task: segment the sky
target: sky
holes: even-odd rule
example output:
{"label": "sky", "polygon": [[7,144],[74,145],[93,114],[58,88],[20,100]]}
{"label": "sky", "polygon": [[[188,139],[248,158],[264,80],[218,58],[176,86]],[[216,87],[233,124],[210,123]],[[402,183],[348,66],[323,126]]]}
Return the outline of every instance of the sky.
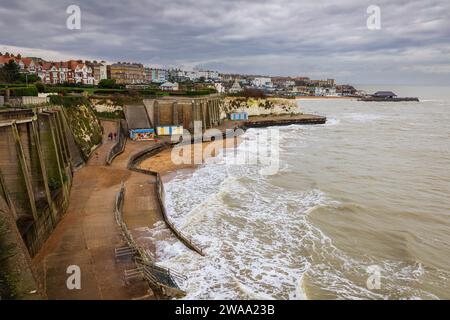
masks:
{"label": "sky", "polygon": [[[243,0],[111,0],[107,1],[69,0],[0,0],[0,52],[20,53],[24,56],[37,56],[50,60],[81,59],[138,62],[157,67],[180,67],[186,69],[209,69],[227,73],[253,74],[275,76],[308,76],[315,79],[335,78],[340,83],[365,84],[450,85],[450,0],[377,0],[341,0],[337,1],[319,0],[275,0],[265,1]],[[66,24],[69,15],[66,11],[69,5],[78,5],[81,11],[81,29],[69,30]],[[369,5],[379,5],[381,28],[373,31],[367,27]]]}

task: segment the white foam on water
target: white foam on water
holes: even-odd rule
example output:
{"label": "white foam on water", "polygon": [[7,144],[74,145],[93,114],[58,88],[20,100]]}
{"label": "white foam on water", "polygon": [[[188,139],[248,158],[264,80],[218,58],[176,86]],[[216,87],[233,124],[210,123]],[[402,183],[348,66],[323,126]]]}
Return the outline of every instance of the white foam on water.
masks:
{"label": "white foam on water", "polygon": [[325,124],[322,126],[335,126],[340,124],[341,123],[340,119],[332,118],[327,118],[327,120]]}
{"label": "white foam on water", "polygon": [[[183,272],[189,278],[184,285],[188,299],[308,299],[305,286],[313,284],[330,292],[340,299],[384,299],[390,297],[384,292],[375,292],[366,288],[365,281],[355,281],[366,275],[367,265],[380,265],[384,271],[383,285],[403,298],[433,297],[420,290],[410,288],[409,284],[422,278],[427,272],[421,264],[414,266],[396,261],[378,261],[370,257],[351,257],[334,245],[332,239],[310,221],[310,217],[317,209],[325,207],[334,208],[342,204],[318,189],[291,191],[271,184],[267,178],[260,175],[258,165],[242,165],[238,166],[227,164],[226,156],[219,163],[209,164],[201,167],[188,177],[179,176],[165,184],[167,209],[172,221],[198,244],[205,248],[206,256],[201,256],[188,249],[172,235],[168,236],[164,224],[157,224],[150,231],[150,239],[155,242],[158,264]],[[257,148],[251,143],[256,140],[256,130],[250,130],[244,135],[249,143],[240,145],[237,152],[254,152]],[[288,127],[282,131],[281,139],[289,139],[298,134],[298,127]]]}

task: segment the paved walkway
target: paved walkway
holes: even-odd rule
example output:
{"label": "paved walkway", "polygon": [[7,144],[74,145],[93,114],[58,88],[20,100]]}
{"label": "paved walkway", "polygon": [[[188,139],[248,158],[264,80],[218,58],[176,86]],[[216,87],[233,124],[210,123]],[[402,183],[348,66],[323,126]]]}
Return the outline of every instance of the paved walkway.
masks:
{"label": "paved walkway", "polygon": [[[155,183],[155,177],[132,171],[129,171],[129,175],[125,182],[125,192],[123,212],[123,217],[129,229],[132,230],[140,227],[147,226],[151,227],[154,223],[163,219],[156,196]],[[155,142],[138,142],[128,141],[125,152],[117,157],[111,166],[119,168],[126,166],[131,155],[135,154],[151,146]]]}
{"label": "paved walkway", "polygon": [[[154,193],[154,178],[128,170],[126,167],[130,156],[139,151],[150,146],[152,142],[137,143],[128,141],[124,153],[117,157],[111,166],[105,166],[105,159],[115,141],[108,141],[107,134],[116,130],[115,122],[106,121],[101,123],[104,127],[103,145],[98,148],[84,167],[75,172],[71,192],[69,207],[64,217],[33,261],[44,281],[47,295],[49,299],[137,299],[147,295],[148,286],[142,281],[129,286],[124,283],[123,272],[126,268],[130,268],[133,264],[115,263],[114,249],[123,245],[123,240],[115,221],[113,213],[115,197],[119,189],[121,181],[125,181],[126,189],[124,212],[124,218],[130,229],[143,226],[150,226],[162,218]],[[67,290],[66,281],[69,276],[66,272],[69,265],[78,265],[81,270],[81,290]]]}

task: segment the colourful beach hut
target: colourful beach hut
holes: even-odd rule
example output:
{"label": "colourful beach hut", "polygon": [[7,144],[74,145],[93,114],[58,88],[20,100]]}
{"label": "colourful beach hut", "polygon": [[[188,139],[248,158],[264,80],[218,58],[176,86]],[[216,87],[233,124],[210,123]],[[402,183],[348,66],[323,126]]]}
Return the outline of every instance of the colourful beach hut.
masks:
{"label": "colourful beach hut", "polygon": [[235,113],[230,113],[229,115],[229,119],[232,120],[241,121],[248,120],[248,113],[244,112],[237,113],[237,112]]}
{"label": "colourful beach hut", "polygon": [[130,139],[136,141],[153,140],[154,138],[154,133],[155,133],[154,129],[132,129],[134,130],[130,130]]}
{"label": "colourful beach hut", "polygon": [[183,135],[183,126],[158,126],[156,129],[157,135],[162,136],[181,135]]}

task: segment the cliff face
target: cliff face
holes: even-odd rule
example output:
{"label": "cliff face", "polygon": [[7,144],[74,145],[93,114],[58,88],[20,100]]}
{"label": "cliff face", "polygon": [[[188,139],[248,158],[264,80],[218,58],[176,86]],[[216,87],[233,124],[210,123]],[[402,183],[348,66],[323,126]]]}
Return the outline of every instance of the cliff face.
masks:
{"label": "cliff face", "polygon": [[95,148],[101,143],[102,135],[102,128],[96,116],[89,103],[90,102],[86,102],[75,106],[66,106],[64,107],[67,118],[68,124],[71,130],[76,143],[82,151],[84,159],[87,160]]}
{"label": "cliff face", "polygon": [[95,112],[95,114],[101,118],[114,119],[124,119],[123,101],[119,99],[105,98],[107,99],[90,99],[92,107]]}
{"label": "cliff face", "polygon": [[285,114],[298,113],[296,102],[294,99],[272,98],[264,98],[266,99],[258,98],[232,97],[226,97],[224,103],[222,110],[222,117],[225,118],[227,113],[236,112],[247,112],[249,116],[253,116],[269,114]]}

